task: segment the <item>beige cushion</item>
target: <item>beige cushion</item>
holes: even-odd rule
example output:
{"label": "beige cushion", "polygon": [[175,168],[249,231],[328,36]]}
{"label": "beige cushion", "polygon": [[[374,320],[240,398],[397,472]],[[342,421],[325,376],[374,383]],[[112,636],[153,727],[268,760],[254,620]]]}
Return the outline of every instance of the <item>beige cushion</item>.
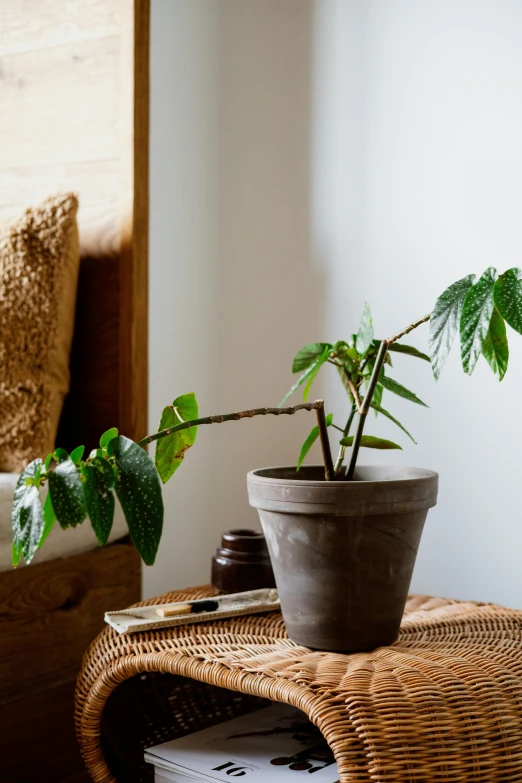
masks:
{"label": "beige cushion", "polygon": [[76,218],[78,203],[76,196],[71,193],[50,198],[38,207],[28,209],[22,218],[0,227],[0,471],[17,472],[36,457],[44,457],[53,450],[64,398],[69,388],[69,357],[72,340],[79,264],[78,232]]}

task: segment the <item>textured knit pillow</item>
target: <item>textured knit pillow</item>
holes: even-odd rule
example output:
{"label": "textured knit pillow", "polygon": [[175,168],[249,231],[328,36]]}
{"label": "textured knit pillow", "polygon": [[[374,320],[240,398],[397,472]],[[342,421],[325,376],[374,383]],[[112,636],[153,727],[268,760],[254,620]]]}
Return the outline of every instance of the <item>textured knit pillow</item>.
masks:
{"label": "textured knit pillow", "polygon": [[28,209],[21,219],[0,228],[0,471],[17,472],[36,457],[44,457],[53,450],[63,401],[69,387],[69,357],[72,339],[79,264],[78,233],[76,219],[78,201],[73,193],[49,198],[38,207]]}

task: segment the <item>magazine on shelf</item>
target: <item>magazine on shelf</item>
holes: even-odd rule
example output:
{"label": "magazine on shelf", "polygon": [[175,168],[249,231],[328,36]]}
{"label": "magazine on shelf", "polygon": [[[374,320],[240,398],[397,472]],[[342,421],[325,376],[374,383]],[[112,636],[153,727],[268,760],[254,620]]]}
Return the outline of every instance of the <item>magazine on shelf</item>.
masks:
{"label": "magazine on shelf", "polygon": [[224,783],[240,777],[245,783],[266,783],[267,779],[272,783],[298,783],[313,774],[312,783],[338,783],[339,775],[333,754],[321,733],[301,710],[282,704],[273,704],[257,711],[145,750],[145,760],[155,766],[155,783],[189,783],[194,780],[200,783]]}

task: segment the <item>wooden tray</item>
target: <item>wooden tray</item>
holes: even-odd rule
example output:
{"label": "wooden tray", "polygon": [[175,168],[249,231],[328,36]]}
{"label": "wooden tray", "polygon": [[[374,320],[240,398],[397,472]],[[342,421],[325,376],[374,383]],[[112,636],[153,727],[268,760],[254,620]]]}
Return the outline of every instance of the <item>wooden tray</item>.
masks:
{"label": "wooden tray", "polygon": [[107,611],[104,616],[105,622],[121,634],[199,623],[222,618],[276,611],[281,607],[277,591],[274,587],[214,597],[219,604],[219,608],[214,611],[195,613],[170,617],[159,617],[156,613],[156,609],[177,606],[176,602],[172,603],[130,608],[116,611]]}

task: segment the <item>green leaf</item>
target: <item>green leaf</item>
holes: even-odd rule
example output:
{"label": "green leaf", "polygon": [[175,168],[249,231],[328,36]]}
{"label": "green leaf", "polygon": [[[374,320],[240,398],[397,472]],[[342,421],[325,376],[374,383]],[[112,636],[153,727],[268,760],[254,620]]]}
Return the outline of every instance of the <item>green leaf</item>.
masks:
{"label": "green leaf", "polygon": [[379,379],[379,383],[387,390],[405,399],[425,407],[429,407],[423,402],[416,395],[394,380],[381,373]]}
{"label": "green leaf", "polygon": [[393,343],[389,345],[388,351],[397,352],[425,360],[429,362],[431,361],[429,356],[426,354],[421,352],[414,347],[409,345],[398,343]]}
{"label": "green leaf", "polygon": [[65,462],[69,459],[69,455],[67,451],[62,448],[56,448],[53,455],[54,459],[59,463]]}
{"label": "green leaf", "polygon": [[314,381],[322,365],[328,360],[330,349],[327,345],[320,357],[317,359],[312,368],[312,370],[308,377],[303,393],[303,401],[306,402],[310,391]]}
{"label": "green leaf", "polygon": [[89,517],[98,542],[102,546],[107,543],[113,524],[115,505],[114,494],[110,491],[114,488],[115,480],[114,470],[108,461],[103,458],[96,458],[90,463],[81,464],[81,472],[83,480],[85,501]]}
{"label": "green leaf", "polygon": [[22,554],[26,563],[30,563],[38,547],[44,526],[44,516],[38,488],[33,483],[37,474],[42,468],[42,459],[36,459],[25,468],[19,478],[15,489],[12,512],[12,532],[13,538],[12,555],[13,565],[18,565]]}
{"label": "green leaf", "polygon": [[70,457],[73,462],[77,465],[81,462],[85,450],[85,446],[77,446],[71,453]]}
{"label": "green leaf", "polygon": [[308,391],[320,368],[328,358],[329,353],[329,349],[325,348],[323,352],[318,359],[315,360],[303,373],[298,379],[277,406],[281,408],[300,386],[311,378],[311,383],[307,385]]}
{"label": "green leaf", "polygon": [[505,323],[502,317],[496,308],[494,308],[487,337],[483,344],[482,353],[493,371],[499,378],[500,382],[503,378],[508,368],[509,349]]}
{"label": "green leaf", "polygon": [[356,339],[356,350],[361,355],[365,354],[372,343],[374,332],[370,308],[367,302],[365,303]]}
{"label": "green leaf", "polygon": [[103,433],[99,440],[99,444],[102,449],[106,448],[111,439],[117,437],[119,433],[117,428],[113,427]]}
{"label": "green leaf", "polygon": [[38,544],[38,548],[42,547],[51,531],[57,519],[52,504],[50,493],[48,492],[43,506],[44,520],[44,526],[41,537]]}
{"label": "green leaf", "polygon": [[53,459],[53,453],[49,453],[45,459],[44,464],[45,471],[49,471],[49,467]]}
{"label": "green leaf", "polygon": [[154,563],[162,532],[164,511],[160,478],[152,460],[144,450],[131,440],[123,436],[118,436],[110,441],[107,447],[110,456],[114,457],[118,476],[116,484],[116,492],[124,513],[132,540],[145,563],[150,566]]}
{"label": "green leaf", "polygon": [[[156,467],[163,483],[167,482],[182,463],[186,452],[195,442],[198,427],[192,427],[158,440],[156,445],[155,460]],[[188,393],[175,399],[172,406],[166,407],[163,411],[158,430],[168,429],[185,421],[190,421],[198,418],[198,405],[194,393]]]}
{"label": "green leaf", "polygon": [[[372,400],[372,402],[376,404],[371,406],[374,407],[374,413],[376,418],[377,418],[379,411],[376,409],[381,405],[383,394],[384,389],[382,385],[378,383],[375,388]],[[365,383],[365,388],[367,392],[369,384],[369,379]]]}
{"label": "green leaf", "polygon": [[60,525],[64,529],[82,524],[86,517],[86,509],[84,500],[83,487],[78,469],[74,462],[70,459],[61,462],[49,476],[49,490],[53,507]]}
{"label": "green leaf", "polygon": [[[401,446],[391,441],[371,436],[365,436],[363,435],[359,446],[364,447],[384,450],[395,449],[403,450]],[[341,439],[340,444],[348,447],[352,446],[354,438],[352,435]]]}
{"label": "green leaf", "polygon": [[386,410],[381,407],[379,403],[375,403],[375,394],[374,399],[370,405],[372,409],[374,409],[376,413],[380,413],[396,424],[416,445],[416,441],[414,439],[404,426],[396,419]]}
{"label": "green leaf", "polygon": [[306,369],[315,361],[319,358],[326,348],[329,350],[333,349],[331,345],[327,343],[312,343],[299,350],[294,358],[292,368],[293,373],[301,372]]}
{"label": "green leaf", "polygon": [[22,554],[22,544],[20,540],[16,543],[12,542],[12,565],[16,568],[19,564]]}
{"label": "green leaf", "polygon": [[[312,446],[319,436],[319,430],[318,426],[314,426],[305,441],[302,447],[298,460],[296,470],[298,472],[300,468],[304,459],[310,450]],[[333,422],[333,414],[328,414],[325,419],[326,421],[326,426],[331,426]]]}
{"label": "green leaf", "polygon": [[522,334],[522,269],[518,268],[512,268],[500,276],[494,287],[494,298],[495,304],[500,314],[510,326],[518,332]]}
{"label": "green leaf", "polygon": [[468,275],[450,286],[438,299],[431,314],[429,329],[429,349],[434,377],[438,380],[449,353],[459,326],[464,299],[475,281],[476,275]]}
{"label": "green leaf", "polygon": [[467,293],[463,304],[460,323],[461,347],[461,353],[463,368],[466,373],[471,375],[482,352],[484,342],[487,337],[494,307],[493,294],[493,289],[497,276],[496,270],[490,266],[485,272],[480,279]]}

